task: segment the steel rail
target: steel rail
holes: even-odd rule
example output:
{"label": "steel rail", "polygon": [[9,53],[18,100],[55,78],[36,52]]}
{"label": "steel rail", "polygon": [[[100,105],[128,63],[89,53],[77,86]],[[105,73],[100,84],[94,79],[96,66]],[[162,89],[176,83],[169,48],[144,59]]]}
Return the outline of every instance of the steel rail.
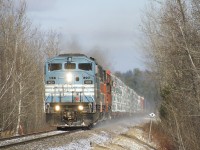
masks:
{"label": "steel rail", "polygon": [[[46,135],[42,136],[43,135],[43,134],[48,133],[48,132],[38,134],[27,135],[23,136],[18,136],[18,138],[14,138],[14,136],[12,139],[2,140],[0,143],[0,149],[10,148],[10,147],[26,144],[32,142],[38,141],[38,140],[50,138],[55,136],[59,136],[67,134],[70,134],[80,131],[80,128],[79,130],[67,131],[65,131],[49,135]],[[36,135],[34,136],[38,135],[37,136],[41,135],[41,136],[41,137],[34,137],[29,139],[25,139],[25,137],[27,137],[27,138],[32,136]],[[19,139],[18,141],[14,141],[12,141],[14,142],[10,141],[14,139]],[[51,131],[51,132],[55,132],[53,131]],[[22,139],[23,137],[24,139]],[[20,140],[21,138],[21,142]],[[50,130],[49,132],[50,133]]]}
{"label": "steel rail", "polygon": [[40,134],[51,132],[56,131],[58,130],[54,129],[53,130],[49,130],[45,131],[35,132],[27,134],[20,135],[3,138],[0,138],[0,142],[2,142],[8,140],[16,139],[28,136]]}

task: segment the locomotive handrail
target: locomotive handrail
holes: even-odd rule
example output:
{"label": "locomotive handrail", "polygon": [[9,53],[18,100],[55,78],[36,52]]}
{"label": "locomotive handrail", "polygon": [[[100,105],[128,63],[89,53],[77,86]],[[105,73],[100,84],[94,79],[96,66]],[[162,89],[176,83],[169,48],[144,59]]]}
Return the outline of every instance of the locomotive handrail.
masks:
{"label": "locomotive handrail", "polygon": [[50,93],[47,98],[46,97],[45,101],[50,97]]}
{"label": "locomotive handrail", "polygon": [[[88,97],[84,95],[84,92],[83,95],[88,101],[89,102],[93,102],[91,101],[87,98]],[[91,97],[92,97],[92,96],[91,95]]]}

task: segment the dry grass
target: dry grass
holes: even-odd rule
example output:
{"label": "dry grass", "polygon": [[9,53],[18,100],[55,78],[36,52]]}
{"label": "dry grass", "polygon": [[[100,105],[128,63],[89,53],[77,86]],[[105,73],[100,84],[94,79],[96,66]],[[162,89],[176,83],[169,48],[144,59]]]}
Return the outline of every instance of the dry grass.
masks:
{"label": "dry grass", "polygon": [[[158,144],[158,150],[174,150],[176,149],[175,147],[175,143],[170,139],[172,139],[169,134],[165,131],[159,123],[152,122],[154,123],[152,123],[151,134],[151,138],[152,140],[150,141],[156,142],[154,143]],[[147,123],[143,125],[143,129],[148,136],[150,128],[150,123]]]}

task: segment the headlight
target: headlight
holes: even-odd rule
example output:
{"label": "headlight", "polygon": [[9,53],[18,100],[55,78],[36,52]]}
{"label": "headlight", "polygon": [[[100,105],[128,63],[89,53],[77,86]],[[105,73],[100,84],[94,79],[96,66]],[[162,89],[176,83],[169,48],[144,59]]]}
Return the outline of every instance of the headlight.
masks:
{"label": "headlight", "polygon": [[60,106],[58,105],[56,105],[55,108],[56,111],[60,111]]}
{"label": "headlight", "polygon": [[72,74],[71,73],[67,73],[66,78],[67,78],[67,82],[72,82]]}
{"label": "headlight", "polygon": [[81,105],[79,105],[78,108],[78,110],[82,111],[83,110],[83,106]]}

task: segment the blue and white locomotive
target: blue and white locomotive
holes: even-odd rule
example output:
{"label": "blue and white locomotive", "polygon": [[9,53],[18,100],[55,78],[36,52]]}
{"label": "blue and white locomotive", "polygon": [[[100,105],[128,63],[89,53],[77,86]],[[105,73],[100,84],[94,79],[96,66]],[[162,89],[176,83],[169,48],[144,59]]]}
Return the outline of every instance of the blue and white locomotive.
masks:
{"label": "blue and white locomotive", "polygon": [[141,110],[139,97],[135,91],[127,87],[123,82],[113,75],[108,71],[104,70],[95,60],[94,58],[88,57],[82,54],[61,54],[61,55],[48,59],[45,64],[45,98],[46,114],[47,122],[60,128],[75,127],[90,127],[99,121],[101,121],[111,117],[112,116],[119,116],[119,114],[130,114],[136,112],[140,109]]}
{"label": "blue and white locomotive", "polygon": [[[106,114],[102,112],[105,108],[104,95],[101,94],[100,87],[101,83],[105,82],[106,75],[101,66],[99,66],[93,58],[89,58],[82,54],[63,54],[47,60],[45,64],[45,96],[47,121],[50,122],[58,127],[75,126],[85,127],[92,126],[96,122],[104,118]],[[109,83],[107,83],[107,86],[110,86]]]}

